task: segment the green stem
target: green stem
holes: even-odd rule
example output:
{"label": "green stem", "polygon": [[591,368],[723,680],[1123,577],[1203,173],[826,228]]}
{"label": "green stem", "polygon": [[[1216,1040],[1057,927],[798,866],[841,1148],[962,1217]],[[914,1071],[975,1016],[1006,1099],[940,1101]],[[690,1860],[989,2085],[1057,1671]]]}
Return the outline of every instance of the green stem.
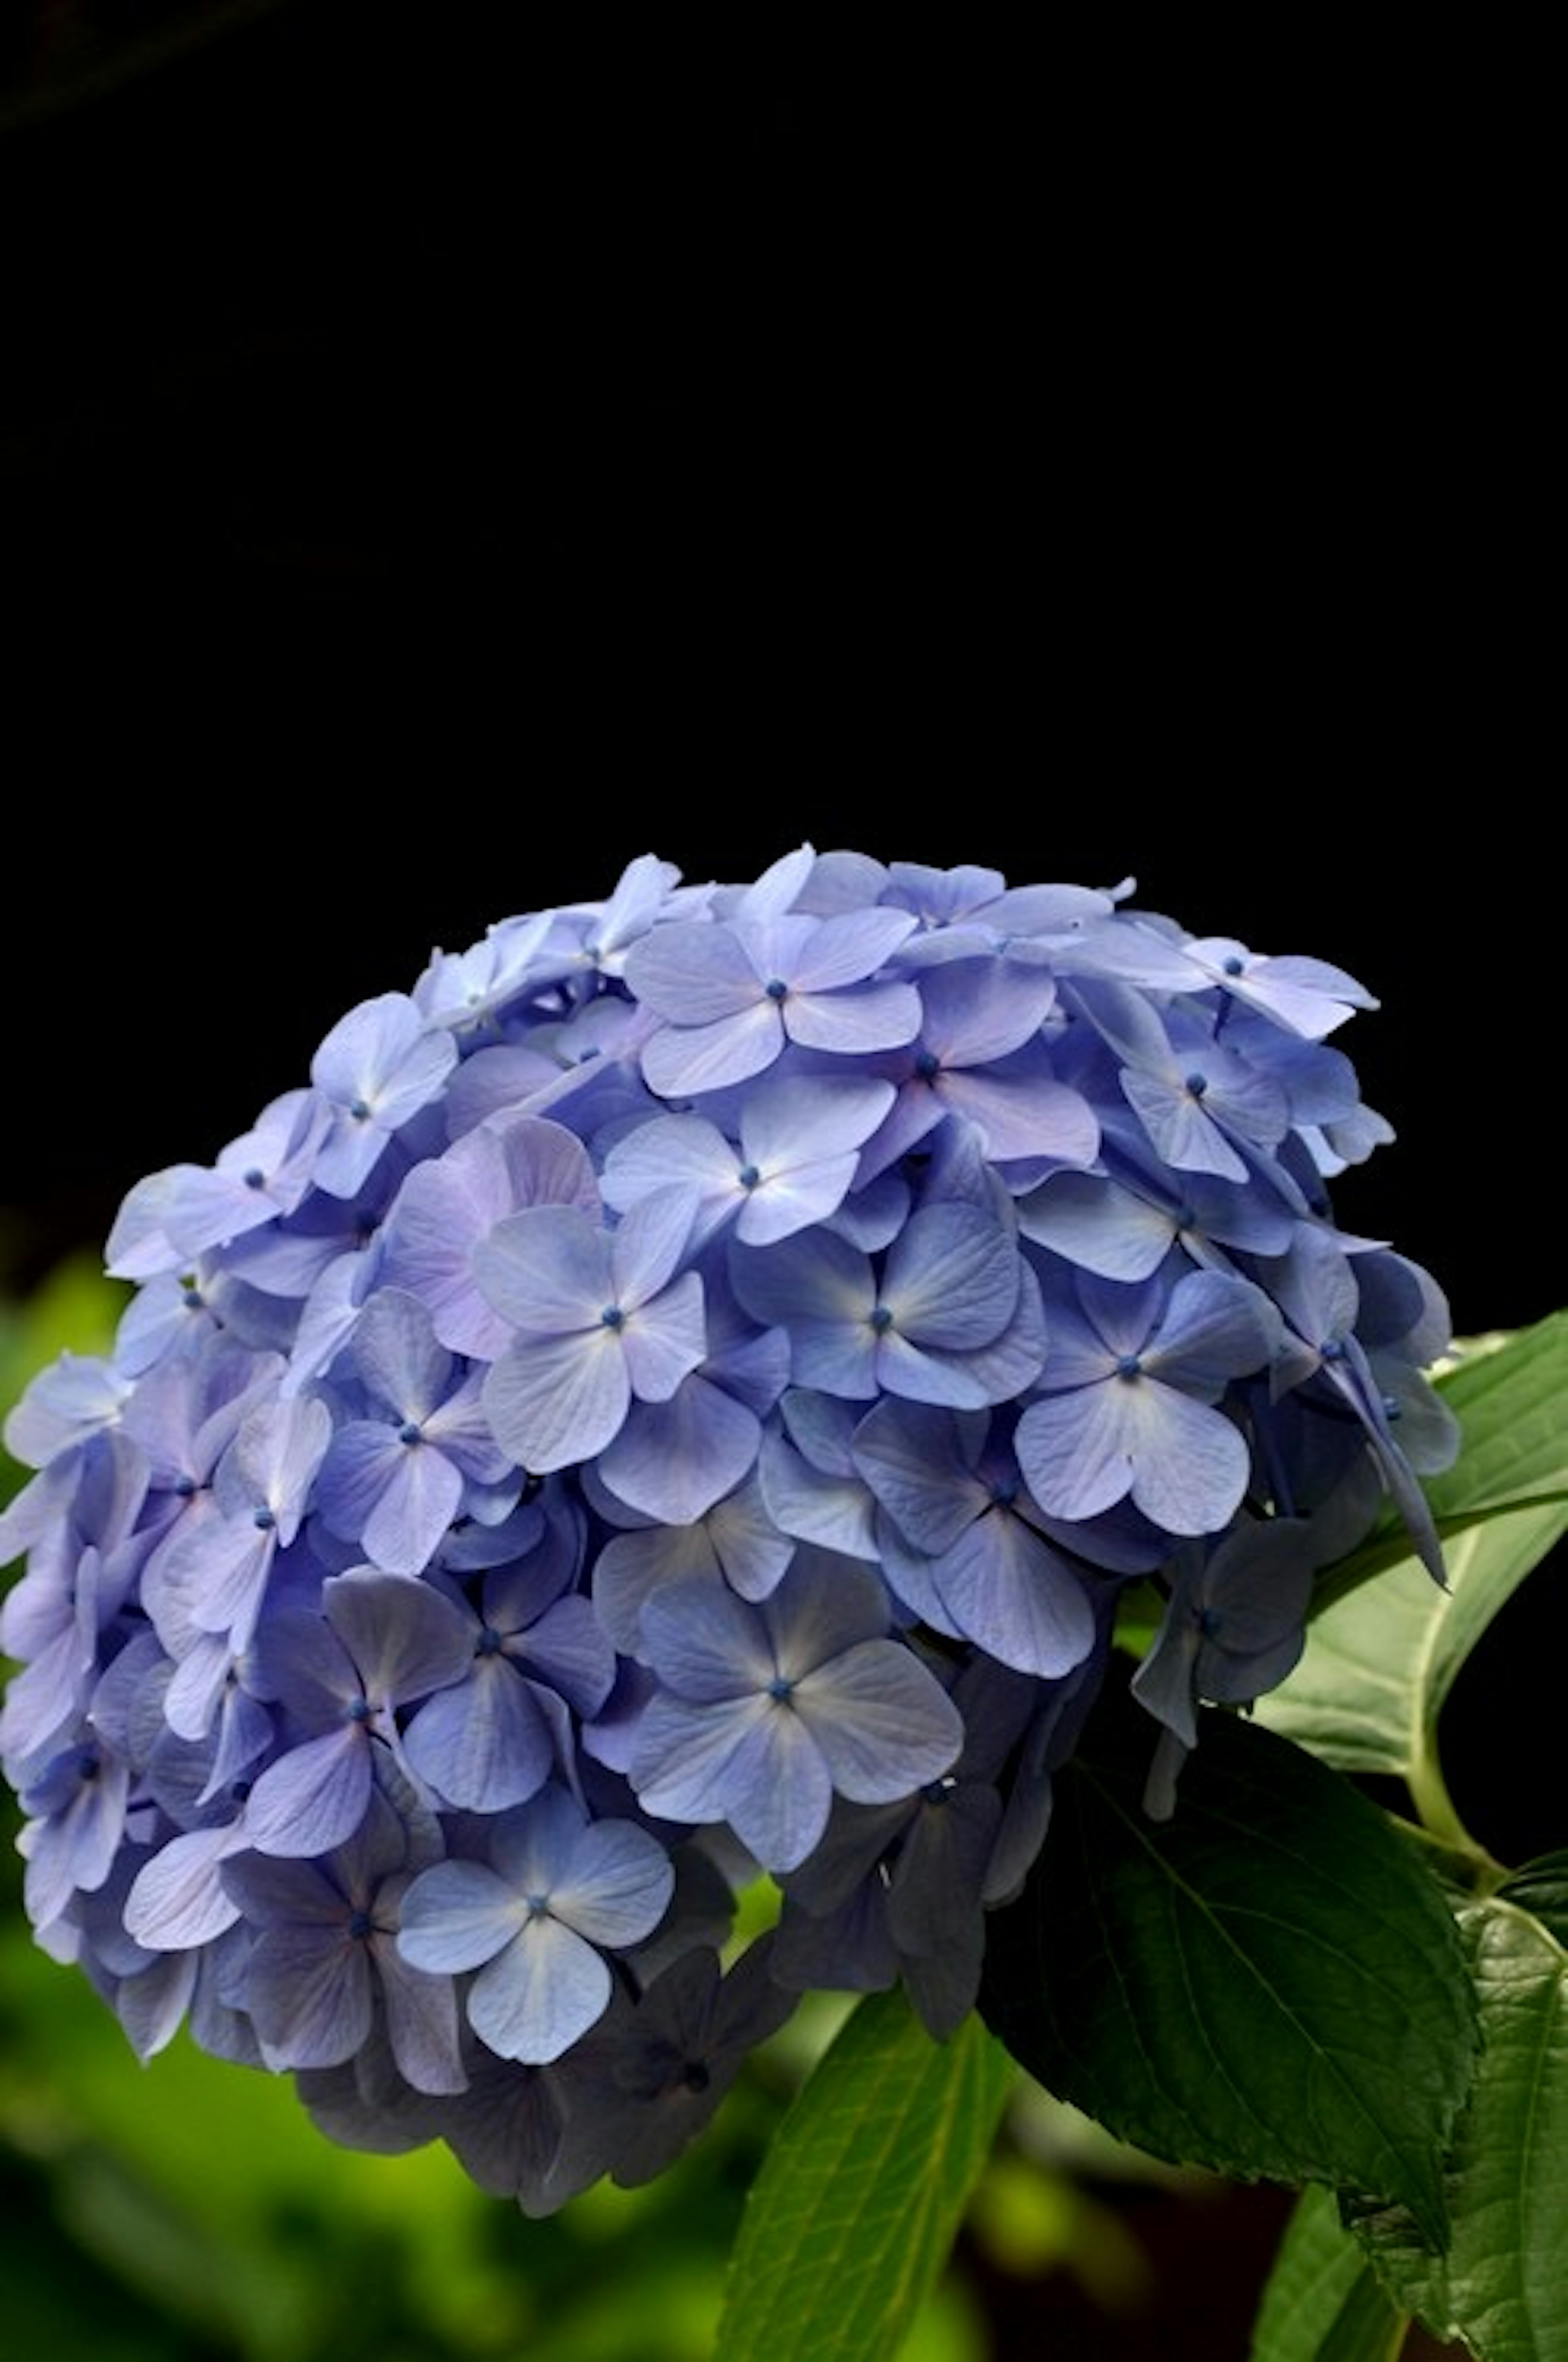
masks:
{"label": "green stem", "polygon": [[1429,1737],[1415,1762],[1408,1769],[1406,1780],[1422,1833],[1469,1866],[1473,1884],[1480,1891],[1488,1891],[1503,1882],[1510,1873],[1467,1830],[1447,1789],[1434,1742]]}

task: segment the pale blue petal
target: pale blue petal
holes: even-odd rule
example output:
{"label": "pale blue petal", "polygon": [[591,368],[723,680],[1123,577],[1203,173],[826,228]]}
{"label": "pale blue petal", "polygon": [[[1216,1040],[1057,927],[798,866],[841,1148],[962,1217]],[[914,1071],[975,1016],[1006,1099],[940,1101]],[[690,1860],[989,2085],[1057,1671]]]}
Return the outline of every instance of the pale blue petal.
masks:
{"label": "pale blue petal", "polygon": [[455,1467],[434,1446],[422,1441],[407,1445],[394,1439],[394,1450],[400,1456],[388,1471],[388,1479],[359,1535],[366,1554],[378,1567],[399,1576],[416,1576],[430,1563],[444,1535],[459,1512],[464,1494],[463,1479]]}
{"label": "pale blue petal", "polygon": [[478,1972],[467,1998],[467,2016],[477,2035],[499,2057],[532,2064],[546,2064],[559,2058],[601,2017],[611,1998],[612,1980],[607,1965],[591,1945],[551,1915],[530,1917],[504,1950]]}
{"label": "pale blue petal", "polygon": [[1094,1386],[1048,1397],[1028,1406],[1021,1416],[1014,1438],[1015,1454],[1032,1496],[1047,1515],[1072,1520],[1091,1517],[1122,1500],[1132,1487],[1132,1467],[1116,1429],[1102,1416],[1097,1398],[1105,1389]]}
{"label": "pale blue petal", "polygon": [[734,1016],[758,1001],[762,981],[736,935],[729,925],[679,921],[658,928],[634,945],[627,955],[625,978],[634,997],[671,1022],[698,1029]]}
{"label": "pale blue petal", "polygon": [[814,994],[828,993],[874,975],[915,931],[918,922],[913,913],[884,906],[841,912],[821,920],[804,937],[788,979],[798,991]]}
{"label": "pale blue petal", "polygon": [[1089,1165],[1100,1152],[1101,1127],[1092,1109],[1079,1091],[1025,1066],[1015,1071],[965,1069],[943,1076],[938,1095],[954,1112],[977,1126],[989,1156],[1001,1162],[1047,1156],[1074,1166]]}
{"label": "pale blue petal", "polygon": [[613,1277],[611,1300],[629,1314],[665,1290],[676,1273],[690,1236],[696,1203],[690,1188],[677,1185],[649,1193],[628,1209],[610,1239],[610,1267]]}
{"label": "pale blue petal", "polygon": [[1143,1356],[1145,1367],[1170,1382],[1214,1399],[1232,1379],[1266,1369],[1282,1338],[1282,1325],[1276,1306],[1251,1282],[1207,1271],[1190,1274],[1178,1282],[1152,1346]]}
{"label": "pale blue petal", "polygon": [[473,1270],[484,1295],[512,1326],[531,1336],[550,1336],[591,1328],[614,1298],[609,1233],[576,1206],[547,1205],[526,1208],[501,1220],[473,1250]]}
{"label": "pale blue petal", "polygon": [[[826,1826],[833,1792],[820,1749],[792,1705],[760,1695],[740,1706],[693,1707],[655,1696],[647,1711],[633,1767],[633,1782],[645,1810],[681,1822],[727,1822],[762,1868],[778,1873],[796,1867],[811,1852]],[[645,1779],[641,1774],[644,1762],[660,1766]]]}
{"label": "pale blue petal", "polygon": [[891,1608],[885,1587],[873,1567],[807,1544],[798,1551],[787,1574],[757,1611],[772,1639],[772,1656],[780,1673],[794,1681],[859,1643],[888,1630]]}
{"label": "pale blue petal", "polygon": [[1246,1440],[1230,1418],[1172,1389],[1141,1382],[1132,1390],[1139,1398],[1146,1429],[1134,1451],[1132,1500],[1147,1516],[1171,1534],[1186,1536],[1217,1533],[1225,1527],[1244,1498],[1252,1468]]}
{"label": "pale blue petal", "polygon": [[[246,1970],[245,2002],[269,2066],[275,2070],[330,2067],[351,2058],[366,2044],[373,2018],[370,1965],[362,1944],[346,1939],[343,1926],[331,1929],[296,1923],[266,1929],[252,1948]],[[347,1916],[340,1904],[340,1921]]]}
{"label": "pale blue petal", "polygon": [[354,1363],[369,1394],[403,1419],[420,1420],[440,1401],[450,1382],[454,1366],[451,1353],[435,1339],[429,1311],[419,1298],[406,1291],[383,1286],[366,1301],[356,1322],[350,1345]]}
{"label": "pale blue petal", "polygon": [[455,1990],[449,1976],[424,1973],[405,1963],[392,1944],[380,1937],[371,1940],[385,2008],[387,2036],[400,2071],[415,2091],[434,2095],[464,2092],[468,2082],[461,2059],[459,2020]]}
{"label": "pale blue petal", "polygon": [[674,1893],[674,1871],[668,1852],[656,1838],[633,1823],[598,1820],[586,1827],[574,1848],[568,1867],[550,1890],[551,1913],[597,1946],[628,1948],[650,1936],[663,1918]]}
{"label": "pale blue petal", "polygon": [[402,1898],[397,1946],[400,1954],[411,1966],[431,1972],[460,1973],[488,1961],[514,1938],[526,1917],[527,1906],[489,1866],[471,1860],[453,1860],[435,1863],[416,1876]]}
{"label": "pale blue petal", "polygon": [[752,990],[760,996],[741,1012],[709,1024],[672,1025],[650,1038],[641,1054],[641,1069],[651,1089],[665,1099],[679,1099],[732,1086],[765,1070],[777,1057],[784,1045],[784,1028],[778,1009],[772,1000],[762,997],[754,978]]}
{"label": "pale blue petal", "polygon": [[1054,1175],[1018,1203],[1019,1226],[1025,1236],[1086,1269],[1119,1281],[1141,1281],[1158,1270],[1178,1234],[1174,1214],[1108,1177],[1068,1171]]}
{"label": "pale blue petal", "polygon": [[472,1620],[459,1606],[430,1584],[400,1575],[363,1568],[330,1578],[323,1590],[323,1609],[330,1626],[352,1657],[370,1697],[377,1703],[405,1703],[461,1677],[468,1670],[473,1646]]}
{"label": "pale blue petal", "polygon": [[697,1368],[707,1352],[704,1282],[695,1271],[681,1274],[658,1295],[630,1313],[620,1333],[627,1374],[633,1394],[646,1401],[668,1401],[686,1376]]}
{"label": "pale blue petal", "polygon": [[857,1558],[873,1560],[877,1557],[874,1498],[863,1481],[852,1473],[830,1476],[811,1464],[781,1430],[770,1430],[763,1439],[759,1467],[762,1493],[772,1521],[782,1533]]}
{"label": "pale blue petal", "polygon": [[791,1039],[805,1047],[824,1049],[842,1054],[862,1054],[903,1046],[916,1039],[922,1016],[919,995],[913,984],[890,982],[859,984],[830,993],[802,990],[791,994],[782,1005],[784,1026]]}
{"label": "pale blue petal", "polygon": [[521,1468],[540,1475],[590,1459],[612,1440],[623,1422],[632,1396],[620,1338],[608,1327],[556,1340],[520,1342],[508,1349],[493,1365],[483,1385],[484,1407],[497,1439]]}
{"label": "pale blue petal", "polygon": [[817,1324],[866,1324],[876,1305],[876,1286],[869,1255],[829,1232],[809,1232],[752,1253],[739,1247],[731,1252],[729,1267],[735,1294],[746,1311],[765,1326],[780,1325],[791,1332]]}
{"label": "pale blue petal", "polygon": [[192,1831],[170,1838],[137,1874],[126,1899],[124,1915],[125,1930],[149,1951],[180,1950],[208,1944],[240,1919],[240,1906],[225,1886],[220,1872],[223,1860],[248,1844],[247,1835],[239,1823]]}
{"label": "pale blue petal", "polygon": [[873,1494],[910,1543],[924,1553],[938,1553],[950,1548],[969,1523],[987,1506],[989,1493],[972,1469],[984,1432],[944,1407],[886,1398],[867,1415],[854,1434],[854,1461]]}

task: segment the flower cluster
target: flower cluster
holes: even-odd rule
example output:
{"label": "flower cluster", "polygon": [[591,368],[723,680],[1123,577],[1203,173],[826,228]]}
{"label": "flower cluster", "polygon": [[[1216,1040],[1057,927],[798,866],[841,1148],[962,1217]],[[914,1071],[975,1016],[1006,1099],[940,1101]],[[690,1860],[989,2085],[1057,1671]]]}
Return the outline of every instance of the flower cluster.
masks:
{"label": "flower cluster", "polygon": [[444,2139],[480,2184],[542,2214],[603,2175],[644,2181],[674,2158],[806,1990],[904,1988],[938,2038],[975,2005],[989,1912],[1017,1895],[1046,1836],[1052,1786],[1105,1677],[1128,1589],[1161,1608],[1133,1686],[1152,1721],[1148,1809],[1169,1813],[1201,1701],[1245,1705],[1290,1671],[1318,1572],[1363,1536],[1390,1496],[1441,1580],[1419,1474],[1447,1463],[1457,1439],[1426,1373],[1448,1342],[1446,1305],[1420,1266],[1335,1225],[1328,1183],[1390,1136],[1329,1035],[1370,997],[1336,967],[1192,935],[1131,896],[800,847],[748,885],[692,885],[653,855],[631,862],[609,898],[517,917],[341,1019],[291,1088],[209,1165],[174,1164],[129,1190],[105,1253],[130,1294],[107,1358],[61,1357],[12,1410],[5,1442],[32,1473],[0,1520],[0,1562],[26,1558],[0,1622],[13,1672],[0,1718],[0,1759],[22,1806],[26,1906],[40,1944],[85,1970],[147,2058],[184,2025],[209,2052],[283,2073],[334,2138],[382,2150]]}

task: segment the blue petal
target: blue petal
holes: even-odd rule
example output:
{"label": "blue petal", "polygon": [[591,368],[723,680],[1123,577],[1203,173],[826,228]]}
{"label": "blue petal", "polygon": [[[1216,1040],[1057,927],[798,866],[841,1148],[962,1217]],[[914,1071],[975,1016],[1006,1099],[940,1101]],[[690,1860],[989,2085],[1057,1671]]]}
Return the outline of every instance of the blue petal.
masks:
{"label": "blue petal", "polygon": [[650,1937],[662,1920],[674,1893],[674,1872],[668,1852],[656,1838],[634,1823],[601,1819],[589,1824],[574,1846],[569,1864],[550,1889],[551,1913],[596,1945],[624,1949]]}
{"label": "blue petal", "polygon": [[491,1960],[516,1936],[526,1916],[527,1906],[489,1866],[464,1859],[435,1862],[414,1879],[402,1898],[397,1949],[411,1966],[427,1971],[459,1973]]}
{"label": "blue petal", "polygon": [[554,1738],[527,1679],[501,1653],[475,1659],[470,1677],[432,1696],[414,1715],[402,1737],[405,1760],[447,1805],[491,1814],[525,1802],[542,1787],[554,1767]]}
{"label": "blue petal", "polygon": [[220,1827],[196,1830],[170,1838],[136,1875],[123,1914],[126,1933],[151,1951],[177,1950],[206,1945],[239,1920],[242,1912],[219,1876],[223,1861],[249,1842],[242,1826],[237,1823]]}
{"label": "blue petal", "polygon": [[762,1435],[755,1415],[695,1370],[685,1376],[671,1400],[635,1403],[620,1432],[599,1455],[597,1470],[606,1485],[631,1507],[670,1525],[694,1524],[744,1479],[755,1462]]}
{"label": "blue petal", "polygon": [[476,2033],[499,2057],[544,2065],[561,2057],[602,2015],[610,1999],[613,1985],[608,1966],[594,1947],[553,1916],[543,1915],[529,1918],[504,1950],[478,1972],[467,1997],[467,2016]]}
{"label": "blue petal", "polygon": [[859,1645],[800,1681],[793,1695],[796,1710],[822,1752],[835,1790],[853,1801],[869,1804],[888,1802],[912,1794],[948,1771],[963,1748],[963,1719],[942,1686],[904,1643],[872,1639]]}
{"label": "blue petal", "polygon": [[497,1439],[521,1468],[541,1475],[591,1459],[614,1439],[626,1416],[633,1395],[620,1339],[610,1328],[602,1327],[551,1341],[521,1341],[507,1349],[492,1366],[483,1386],[484,1407]]}
{"label": "blue petal", "polygon": [[359,1827],[369,1805],[373,1785],[368,1737],[360,1725],[351,1723],[291,1749],[263,1772],[252,1790],[246,1807],[246,1826],[250,1843],[260,1852],[290,1858],[316,1858],[343,1843]]}
{"label": "blue petal", "polygon": [[1083,1587],[1069,1564],[1020,1518],[1000,1509],[977,1520],[937,1562],[933,1577],[948,1613],[959,1630],[1002,1663],[1047,1680],[1058,1678],[1087,1658],[1096,1639],[1096,1620]]}

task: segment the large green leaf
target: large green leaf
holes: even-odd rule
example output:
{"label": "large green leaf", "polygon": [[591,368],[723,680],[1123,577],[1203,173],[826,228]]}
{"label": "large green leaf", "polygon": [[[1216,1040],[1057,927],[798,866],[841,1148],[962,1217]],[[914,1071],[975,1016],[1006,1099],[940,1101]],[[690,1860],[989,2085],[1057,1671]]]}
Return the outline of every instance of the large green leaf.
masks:
{"label": "large green leaf", "polygon": [[1314,2184],[1302,2192],[1277,2253],[1254,2328],[1248,2362],[1393,2362],[1404,2343],[1410,2318],[1385,2292],[1362,2245],[1345,2229],[1332,2194]]}
{"label": "large green leaf", "polygon": [[1169,1821],[1149,1820],[1140,1801],[1156,1726],[1124,1697],[1106,1696],[1072,1761],[1058,1774],[1051,1833],[1020,1899],[992,1916],[981,2008],[988,2022],[1039,2082],[1131,2143],[1166,2160],[1202,2164],[1234,2179],[1311,2182],[1401,2199],[1435,2244],[1445,2228],[1440,2157],[1468,2085],[1474,2051],[1474,2005],[1453,1917],[1426,1861],[1351,1783],[1293,1744],[1238,1716],[1207,1710]]}
{"label": "large green leaf", "polygon": [[[1356,2225],[1390,2293],[1439,2337],[1461,2340],[1484,2362],[1568,2362],[1568,1855],[1534,1866],[1491,1897],[1461,1905],[1460,1915],[1480,2003],[1484,2047],[1470,2101],[1457,2129],[1450,2159],[1451,2243],[1445,2254],[1433,2254],[1403,2208],[1377,2211]],[[1550,1919],[1538,1916],[1530,1903],[1544,1902]]]}
{"label": "large green leaf", "polygon": [[749,2197],[732,2257],[715,2350],[726,2361],[893,2362],[948,2258],[972,2191],[989,2155],[1014,2070],[1004,2050],[973,2016],[946,2043],[935,2042],[896,1990],[861,2001],[813,2072],[775,2135]]}
{"label": "large green leaf", "polygon": [[1568,1309],[1562,1310],[1513,1335],[1499,1346],[1461,1358],[1442,1382],[1443,1396],[1460,1421],[1464,1444],[1453,1467],[1429,1481],[1425,1489],[1440,1524],[1568,1493],[1568,1422],[1563,1407],[1568,1398]]}

